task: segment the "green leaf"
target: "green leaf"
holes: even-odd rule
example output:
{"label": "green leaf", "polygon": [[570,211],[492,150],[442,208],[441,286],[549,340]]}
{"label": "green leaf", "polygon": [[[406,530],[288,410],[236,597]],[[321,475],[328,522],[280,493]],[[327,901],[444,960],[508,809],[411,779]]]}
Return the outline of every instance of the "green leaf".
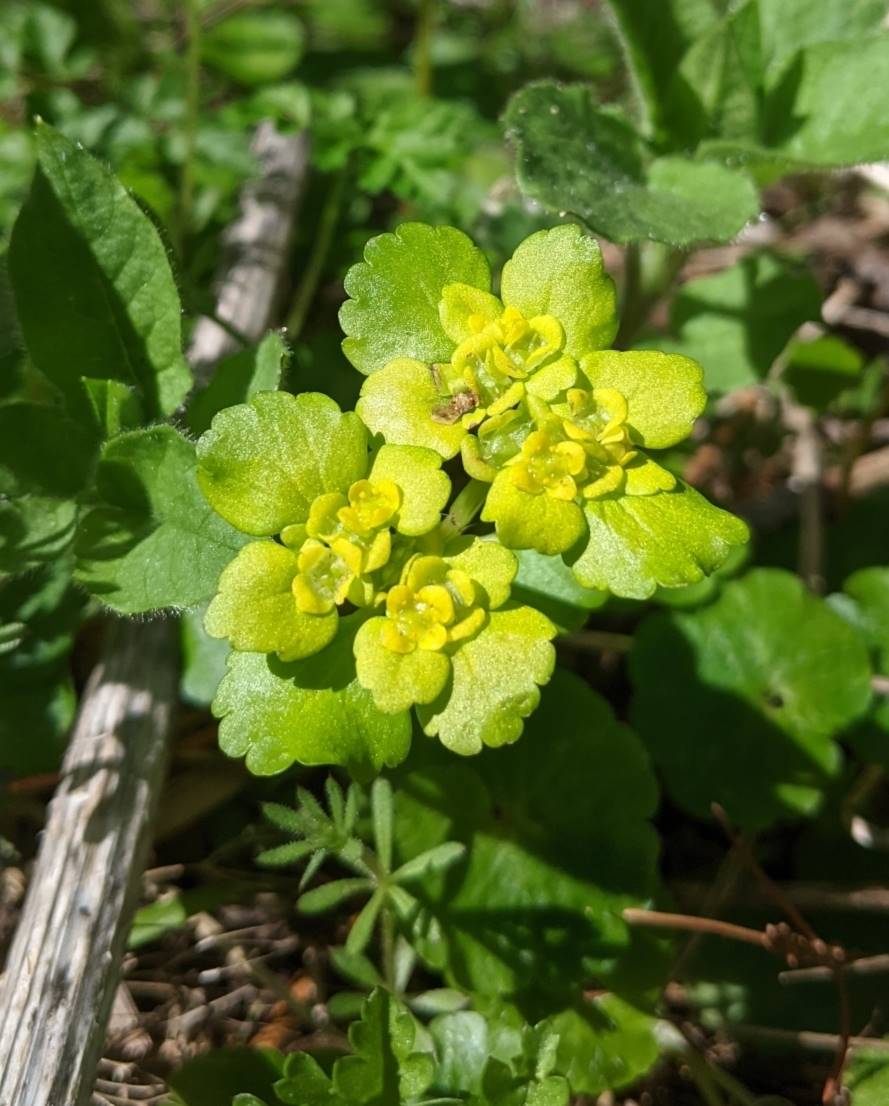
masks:
{"label": "green leaf", "polygon": [[715,570],[725,561],[734,546],[741,545],[749,538],[746,524],[734,516],[714,506],[688,485],[678,482],[675,490],[646,496],[632,495],[589,501],[584,508],[589,532],[587,546],[572,563],[573,572],[580,583],[590,588],[605,589],[625,598],[644,599],[652,595],[657,587],[676,587],[694,583]]}
{"label": "green leaf", "polygon": [[658,792],[640,743],[626,727],[616,722],[607,703],[571,674],[557,672],[522,740],[510,748],[485,751],[469,765],[429,742],[417,747],[409,767],[396,778],[396,855],[402,864],[447,840],[465,843],[467,857],[443,874],[429,875],[411,886],[436,923],[429,935],[415,934],[418,952],[443,972],[450,985],[493,996],[524,994],[573,995],[580,978],[607,979],[610,964],[627,946],[629,935],[620,910],[653,892],[658,838],[646,821],[654,810]]}
{"label": "green leaf", "polygon": [[674,354],[638,350],[622,352],[611,350],[590,354],[582,359],[581,368],[593,388],[612,388],[620,392],[628,404],[627,423],[634,441],[649,449],[660,449],[674,445],[688,437],[695,420],[703,411],[707,398],[702,382],[704,373],[701,366],[689,358]]}
{"label": "green leaf", "polygon": [[511,586],[517,571],[517,561],[514,553],[490,539],[463,536],[448,546],[444,559],[452,567],[465,572],[484,589],[488,605],[492,610],[501,606],[510,598]]}
{"label": "green leaf", "polygon": [[671,328],[676,340],[658,336],[653,344],[691,356],[704,367],[707,390],[727,391],[755,383],[763,379],[801,323],[820,318],[821,298],[818,286],[808,269],[783,258],[763,252],[745,258],[731,267],[713,276],[696,279],[682,286],[675,297],[671,312]]}
{"label": "green leaf", "polygon": [[170,426],[159,426],[122,435],[105,444],[100,458],[93,503],[81,522],[76,544],[78,581],[102,602],[120,612],[129,614],[198,604],[212,596],[221,571],[245,539],[214,514],[201,495],[195,477],[195,447]]}
{"label": "green leaf", "polygon": [[451,227],[433,227],[418,223],[403,223],[393,232],[374,237],[365,246],[364,261],[350,268],[344,284],[350,299],[340,308],[340,324],[347,337],[343,343],[344,354],[364,374],[374,373],[396,358],[411,358],[428,364],[449,360],[455,346],[442,327],[438,313],[444,286],[459,282],[486,290],[490,287],[490,272],[487,260],[466,235]]}
{"label": "green leaf", "polygon": [[889,156],[889,124],[877,90],[889,80],[889,36],[884,33],[843,42],[821,42],[799,52],[770,95],[767,104],[766,136],[768,144],[790,158],[807,165],[830,167],[882,160]]}
{"label": "green leaf", "polygon": [[350,1106],[338,1095],[334,1093],[330,1078],[310,1054],[303,1052],[289,1054],[285,1062],[284,1077],[275,1084],[275,1091],[278,1101],[294,1106]]}
{"label": "green leaf", "polygon": [[656,1033],[656,1019],[633,1007],[614,994],[606,994],[587,1001],[581,1001],[547,1020],[546,1024],[558,1037],[556,1068],[567,1077],[573,1093],[595,1097],[609,1090],[621,1088],[634,1081],[650,1069],[660,1057],[662,1048]]}
{"label": "green leaf", "polygon": [[448,460],[457,454],[466,431],[459,422],[451,424],[437,421],[431,416],[443,401],[428,365],[419,361],[398,358],[374,373],[364,382],[356,409],[359,416],[373,433],[382,435],[387,442],[429,448]]}
{"label": "green leaf", "polygon": [[683,247],[699,241],[724,241],[731,238],[760,211],[757,192],[747,176],[712,163],[698,162],[680,157],[664,157],[652,160],[637,132],[616,109],[600,109],[593,88],[583,85],[561,85],[546,81],[529,84],[512,97],[504,118],[508,133],[518,145],[517,176],[522,191],[551,210],[569,212],[581,217],[593,230],[618,243],[652,239]]}
{"label": "green leaf", "polygon": [[355,413],[342,413],[335,401],[319,393],[306,393],[296,396],[283,392],[257,394],[248,402],[220,412],[198,443],[198,484],[219,515],[246,533],[262,536],[277,534],[287,525],[306,520],[311,501],[320,494],[344,490],[365,475],[367,467],[367,434]]}
{"label": "green leaf", "polygon": [[84,489],[92,476],[97,445],[94,437],[56,408],[25,403],[11,403],[0,408],[0,571],[21,571],[34,564],[55,559],[73,538],[77,508],[74,501]]}
{"label": "green leaf", "polygon": [[800,49],[818,44],[856,38],[878,30],[886,12],[883,0],[851,0],[839,7],[831,0],[757,0],[765,67],[773,78]]}
{"label": "green leaf", "polygon": [[555,664],[555,652],[550,642],[556,630],[546,617],[532,608],[513,605],[490,613],[488,622],[478,635],[462,644],[452,657],[452,681],[435,703],[418,705],[417,713],[426,734],[438,737],[445,746],[462,755],[477,754],[485,745],[497,747],[515,742],[521,735],[525,719],[536,709],[540,697],[539,686],[549,680]]}
{"label": "green leaf", "polygon": [[320,914],[332,910],[356,896],[373,890],[373,881],[366,878],[351,878],[328,882],[302,894],[297,903],[299,910],[306,915]]}
{"label": "green leaf", "polygon": [[885,1051],[869,1050],[865,1046],[854,1051],[844,1078],[844,1086],[853,1094],[855,1106],[883,1106],[889,1094],[889,1054]]}
{"label": "green leaf", "polygon": [[505,305],[515,307],[528,319],[547,313],[558,319],[565,331],[565,351],[575,359],[592,351],[608,347],[616,334],[618,322],[613,281],[604,269],[600,248],[595,239],[583,233],[577,225],[565,225],[533,234],[521,243],[502,271],[501,295]]}
{"label": "green leaf", "polygon": [[183,666],[181,693],[188,702],[200,706],[209,706],[224,674],[230,647],[228,642],[210,637],[204,628],[205,606],[183,613],[181,624],[181,639]]}
{"label": "green leaf", "polygon": [[210,382],[190,399],[186,414],[189,429],[199,436],[210,427],[213,417],[226,408],[246,401],[261,392],[278,390],[282,373],[288,357],[288,351],[280,334],[272,330],[257,346],[243,349],[225,358],[215,366]]}
{"label": "green leaf", "polygon": [[399,867],[392,875],[393,881],[399,883],[408,883],[446,870],[463,858],[467,848],[460,842],[446,842],[428,850]]}
{"label": "green leaf", "polygon": [[864,359],[859,351],[840,338],[827,335],[806,342],[793,341],[787,351],[782,379],[792,390],[798,402],[822,412],[844,391],[854,387],[860,382]]}
{"label": "green leaf", "polygon": [[298,556],[292,550],[273,541],[247,543],[227,566],[219,579],[218,592],[210,604],[205,621],[206,630],[213,638],[226,638],[234,649],[247,652],[276,653],[282,661],[292,661],[315,654],[329,644],[336,634],[339,617],[335,609],[324,615],[308,614],[298,609],[291,584],[298,573]]}
{"label": "green leaf", "polygon": [[610,597],[606,591],[598,591],[582,586],[561,557],[543,555],[532,549],[516,551],[519,568],[512,590],[513,597],[516,601],[530,604],[544,613],[562,630],[571,632],[581,628],[588,618],[590,612],[604,605]]}
{"label": "green leaf", "polygon": [[115,379],[136,387],[149,414],[168,415],[182,402],[192,378],[181,352],[181,307],[166,252],[154,225],[116,179],[83,150],[44,124],[37,130],[38,168],[29,196],[14,227],[9,250],[9,266],[22,330],[33,362],[78,408],[83,400],[80,378]]}
{"label": "green leaf", "polygon": [[398,764],[409,751],[411,730],[408,714],[385,715],[378,711],[371,696],[356,679],[352,652],[354,635],[363,617],[359,614],[341,620],[338,635],[328,647],[309,659],[286,664],[258,653],[233,653],[212,709],[220,720],[220,745],[227,756],[246,756],[247,766],[255,775],[270,775],[283,771],[296,761],[306,765],[337,764],[347,767],[354,774],[368,775]]}
{"label": "green leaf", "polygon": [[412,536],[423,534],[437,526],[441,519],[441,513],[449,497],[451,485],[449,477],[440,471],[441,457],[431,450],[413,446],[383,445],[374,459],[369,476],[370,480],[391,480],[399,486],[403,497],[395,528],[401,533]]}
{"label": "green leaf", "polygon": [[432,1081],[434,1059],[426,1053],[414,1051],[416,1033],[412,1016],[383,988],[374,991],[365,1003],[360,1020],[350,1028],[349,1039],[356,1055],[342,1058],[335,1065],[333,1079],[335,1089],[346,1101],[357,1106],[382,1106],[417,1099]]}
{"label": "green leaf", "polygon": [[631,657],[631,673],[636,689],[632,716],[658,765],[675,800],[698,817],[708,817],[711,802],[720,802],[734,821],[747,829],[758,829],[781,817],[811,814],[817,810],[825,787],[840,768],[840,751],[832,737],[865,712],[870,700],[870,665],[863,639],[822,601],[808,593],[797,578],[780,570],[760,569],[725,585],[718,600],[695,612],[654,615],[639,630]]}
{"label": "green leaf", "polygon": [[552,555],[566,552],[583,537],[585,529],[583,509],[575,502],[558,499],[546,494],[535,495],[518,488],[507,470],[501,470],[493,481],[481,515],[482,520],[496,523],[497,538],[510,549],[534,548],[541,554]]}
{"label": "green leaf", "polygon": [[214,1050],[189,1060],[171,1074],[169,1082],[173,1092],[173,1103],[177,1106],[219,1106],[232,1100],[239,1093],[255,1094],[264,1102],[274,1103],[274,1086],[281,1073],[283,1061],[281,1054],[271,1049],[244,1048]]}
{"label": "green leaf", "polygon": [[201,40],[201,54],[204,62],[240,83],[251,86],[275,82],[285,77],[298,65],[303,53],[305,36],[301,22],[291,12],[276,10],[242,11],[229,16],[214,24],[204,31]]}

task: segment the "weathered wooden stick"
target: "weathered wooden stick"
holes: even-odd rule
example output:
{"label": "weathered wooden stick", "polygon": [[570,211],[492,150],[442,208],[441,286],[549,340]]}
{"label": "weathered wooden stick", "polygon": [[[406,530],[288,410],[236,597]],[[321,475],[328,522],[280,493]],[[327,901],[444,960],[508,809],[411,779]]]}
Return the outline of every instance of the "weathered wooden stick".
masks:
{"label": "weathered wooden stick", "polygon": [[[113,622],[101,659],[86,686],[41,843],[21,917],[0,984],[0,1106],[84,1106],[89,1101],[150,837],[152,816],[161,787],[178,687],[178,653],[174,621],[130,622]],[[258,131],[255,147],[265,178],[245,191],[242,213],[229,239],[230,270],[218,284],[218,314],[251,341],[259,338],[270,321],[283,270],[297,202],[307,168],[307,143],[304,135],[282,136],[265,124]],[[203,320],[196,326],[188,359],[207,379],[214,363],[236,344],[219,325]]]}

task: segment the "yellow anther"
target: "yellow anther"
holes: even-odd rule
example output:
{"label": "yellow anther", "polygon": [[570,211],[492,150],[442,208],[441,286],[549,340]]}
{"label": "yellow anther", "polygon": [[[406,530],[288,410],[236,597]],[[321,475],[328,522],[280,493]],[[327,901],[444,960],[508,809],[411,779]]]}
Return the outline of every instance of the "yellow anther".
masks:
{"label": "yellow anther", "polygon": [[395,652],[406,654],[418,649],[439,651],[453,641],[464,640],[478,630],[486,619],[486,613],[477,603],[477,590],[473,581],[465,572],[450,568],[442,558],[431,556],[418,556],[410,562],[403,576],[403,581],[390,589],[386,597],[386,622],[382,631],[382,641],[385,647]]}

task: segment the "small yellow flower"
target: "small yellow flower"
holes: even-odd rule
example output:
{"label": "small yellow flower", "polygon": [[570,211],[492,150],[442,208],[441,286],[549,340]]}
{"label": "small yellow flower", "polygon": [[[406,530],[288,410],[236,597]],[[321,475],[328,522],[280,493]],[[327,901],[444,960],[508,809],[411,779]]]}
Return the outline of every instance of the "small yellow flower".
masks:
{"label": "small yellow flower", "polygon": [[403,581],[390,589],[386,597],[387,620],[382,632],[382,645],[394,652],[406,654],[418,649],[440,651],[450,643],[467,639],[479,630],[487,618],[485,610],[478,603],[478,592],[472,579],[463,571],[450,568],[443,559],[435,556],[418,556],[409,563],[403,575]]}
{"label": "small yellow flower", "polygon": [[298,556],[298,575],[293,579],[292,589],[298,609],[306,613],[317,614],[326,614],[346,600],[355,574],[345,559],[332,549],[321,542],[309,538],[303,545]]}
{"label": "small yellow flower", "polygon": [[545,493],[559,500],[573,500],[578,492],[578,481],[585,474],[586,453],[583,445],[575,441],[559,440],[549,430],[534,430],[525,440],[518,455],[509,462],[512,479],[517,487],[531,494]]}
{"label": "small yellow flower", "polygon": [[351,485],[348,491],[348,505],[340,508],[337,513],[340,521],[345,528],[357,535],[366,536],[375,530],[390,523],[401,506],[401,493],[397,485],[388,479],[375,481],[361,480]]}

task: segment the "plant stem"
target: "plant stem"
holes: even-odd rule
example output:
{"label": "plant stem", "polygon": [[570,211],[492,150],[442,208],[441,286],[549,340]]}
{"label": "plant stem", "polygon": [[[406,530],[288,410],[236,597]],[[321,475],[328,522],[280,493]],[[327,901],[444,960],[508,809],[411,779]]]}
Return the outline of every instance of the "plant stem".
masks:
{"label": "plant stem", "polygon": [[344,168],[335,177],[322,209],[317,232],[312,249],[296,291],[286,325],[288,339],[293,343],[299,338],[316,292],[331,245],[339,217],[346,184],[346,169]]}
{"label": "plant stem", "polygon": [[392,993],[396,993],[395,934],[395,920],[391,904],[387,896],[383,904],[380,921],[381,925],[381,945],[383,976],[387,987]]}
{"label": "plant stem", "polygon": [[489,485],[482,481],[471,479],[456,497],[448,513],[441,523],[447,538],[457,536],[467,528],[480,510],[486,497]]}
{"label": "plant stem", "polygon": [[607,651],[621,653],[627,653],[632,649],[633,643],[632,635],[600,630],[585,630],[561,636],[557,639],[557,643],[578,649],[601,652]]}
{"label": "plant stem", "polygon": [[762,931],[710,918],[632,908],[627,908],[623,913],[623,918],[630,924],[658,928],[663,928],[710,934],[740,941],[768,950],[769,947],[766,936]]}
{"label": "plant stem", "polygon": [[639,331],[647,321],[653,307],[670,289],[684,264],[686,252],[680,249],[670,248],[657,243],[638,243],[630,243],[625,249],[623,300],[619,333],[615,343],[616,348],[623,349],[629,348]]}
{"label": "plant stem", "polygon": [[683,1060],[687,1065],[693,1080],[707,1106],[724,1106],[724,1101],[714,1078],[712,1069],[705,1059],[695,1049],[690,1049],[683,1056]]}
{"label": "plant stem", "polygon": [[434,0],[419,0],[419,8],[414,45],[414,65],[416,88],[419,95],[428,96],[432,95],[433,85],[431,54],[431,41],[434,19]]}
{"label": "plant stem", "polygon": [[194,197],[194,169],[197,131],[199,123],[200,97],[200,65],[201,25],[198,0],[185,0],[186,41],[185,64],[185,108],[184,125],[185,151],[180,180],[178,223],[180,249],[189,224]]}

